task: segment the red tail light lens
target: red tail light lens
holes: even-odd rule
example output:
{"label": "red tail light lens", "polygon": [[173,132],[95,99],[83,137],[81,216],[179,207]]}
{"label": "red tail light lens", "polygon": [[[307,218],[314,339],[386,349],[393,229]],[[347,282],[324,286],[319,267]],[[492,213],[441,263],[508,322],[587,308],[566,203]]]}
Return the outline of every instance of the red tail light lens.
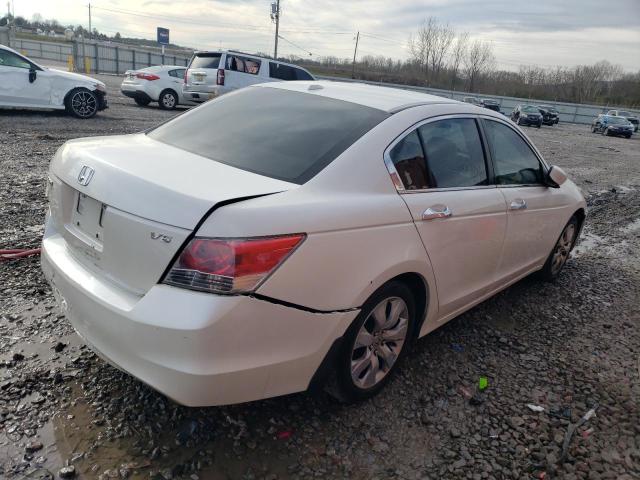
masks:
{"label": "red tail light lens", "polygon": [[139,80],[140,79],[151,81],[160,79],[160,77],[156,75],[147,73],[140,72],[142,73],[137,73],[136,76]]}
{"label": "red tail light lens", "polygon": [[217,82],[216,80],[217,85],[219,85],[223,86],[225,83],[225,70],[223,69],[218,69],[217,74]]}
{"label": "red tail light lens", "polygon": [[249,292],[254,290],[304,241],[305,233],[284,236],[238,239],[225,239],[195,238],[190,241],[164,279],[164,283],[176,286],[214,293],[228,294]]}
{"label": "red tail light lens", "polygon": [[185,69],[184,75],[184,79],[183,79],[185,84],[187,84],[188,80],[188,69]]}

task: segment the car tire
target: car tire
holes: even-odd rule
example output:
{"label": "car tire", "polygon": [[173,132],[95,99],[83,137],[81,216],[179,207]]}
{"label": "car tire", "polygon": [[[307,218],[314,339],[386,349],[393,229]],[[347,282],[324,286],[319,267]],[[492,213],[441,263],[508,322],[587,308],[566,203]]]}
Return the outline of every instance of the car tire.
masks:
{"label": "car tire", "polygon": [[632,135],[630,134],[625,136],[627,137],[625,138],[630,139]]}
{"label": "car tire", "polygon": [[597,127],[592,127],[592,133],[596,133],[597,131]]}
{"label": "car tire", "polygon": [[365,400],[377,394],[391,378],[408,350],[413,337],[416,320],[415,300],[411,291],[405,284],[398,282],[390,282],[378,289],[364,304],[359,314],[344,335],[334,364],[335,372],[327,385],[327,392],[341,402],[350,403]]}
{"label": "car tire", "polygon": [[559,237],[540,272],[541,277],[545,280],[550,281],[557,279],[565,265],[571,251],[576,242],[579,231],[579,224],[577,216],[573,215],[563,229]]}
{"label": "car tire", "polygon": [[178,104],[178,95],[172,90],[168,89],[161,92],[159,96],[158,102],[161,109],[168,110],[172,110],[176,108]]}
{"label": "car tire", "polygon": [[536,125],[536,129],[537,127],[538,129],[542,127],[540,126],[543,124],[540,123]]}
{"label": "car tire", "polygon": [[142,106],[148,106],[151,100],[147,98],[135,98],[134,100],[137,105]]}
{"label": "car tire", "polygon": [[99,100],[96,94],[85,88],[74,88],[67,96],[65,100],[65,108],[68,113],[78,118],[87,119],[96,115],[99,107]]}

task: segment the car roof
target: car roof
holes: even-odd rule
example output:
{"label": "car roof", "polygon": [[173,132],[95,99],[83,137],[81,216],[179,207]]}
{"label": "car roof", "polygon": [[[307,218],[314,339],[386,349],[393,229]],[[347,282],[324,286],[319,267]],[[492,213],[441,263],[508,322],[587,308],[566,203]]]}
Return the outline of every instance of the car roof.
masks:
{"label": "car roof", "polygon": [[409,90],[372,85],[354,82],[318,81],[290,81],[286,82],[276,82],[254,85],[254,87],[275,88],[307,93],[345,101],[392,113],[415,106],[433,104],[458,104],[466,106],[474,111],[483,111],[478,107],[474,107],[467,104],[446,98]]}
{"label": "car roof", "polygon": [[195,56],[203,54],[233,54],[272,62],[297,68],[307,71],[309,73],[305,68],[295,64],[281,61],[268,57],[243,52],[234,50],[197,50],[193,52],[194,57]]}

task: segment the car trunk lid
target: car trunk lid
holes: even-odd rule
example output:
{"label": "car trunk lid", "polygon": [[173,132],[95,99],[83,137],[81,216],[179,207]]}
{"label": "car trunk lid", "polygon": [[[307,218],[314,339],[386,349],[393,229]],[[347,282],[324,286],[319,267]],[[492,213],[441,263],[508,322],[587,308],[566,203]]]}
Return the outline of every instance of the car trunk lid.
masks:
{"label": "car trunk lid", "polygon": [[235,168],[156,141],[143,134],[103,137],[70,141],[61,148],[51,163],[50,172],[54,186],[50,195],[51,214],[56,227],[77,259],[97,273],[138,294],[142,294],[156,283],[181,246],[201,220],[216,205],[239,199],[286,191],[296,185]]}

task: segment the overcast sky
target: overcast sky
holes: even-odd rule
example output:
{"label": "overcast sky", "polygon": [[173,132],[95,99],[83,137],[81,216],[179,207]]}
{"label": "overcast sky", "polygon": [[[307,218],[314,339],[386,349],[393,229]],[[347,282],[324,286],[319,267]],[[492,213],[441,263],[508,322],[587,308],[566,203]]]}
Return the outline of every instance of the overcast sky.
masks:
{"label": "overcast sky", "polygon": [[[640,71],[640,0],[616,0],[612,2],[588,0],[371,0],[364,1],[318,0],[281,0],[281,35],[290,42],[280,40],[279,55],[301,55],[349,57],[353,55],[355,31],[361,31],[359,55],[376,54],[400,58],[408,57],[407,40],[411,33],[416,31],[423,19],[431,15],[461,31],[467,31],[474,37],[492,42],[499,66],[516,70],[520,64],[535,64],[545,66],[586,64],[604,59],[623,66],[626,71]],[[171,42],[200,49],[232,48],[248,51],[273,52],[274,27],[269,17],[271,0],[91,0],[93,26],[106,33],[113,34],[117,31],[124,35],[154,39],[157,26],[170,28]],[[15,14],[30,18],[37,12],[45,18],[54,18],[64,24],[81,24],[88,28],[88,0],[13,0]]]}

